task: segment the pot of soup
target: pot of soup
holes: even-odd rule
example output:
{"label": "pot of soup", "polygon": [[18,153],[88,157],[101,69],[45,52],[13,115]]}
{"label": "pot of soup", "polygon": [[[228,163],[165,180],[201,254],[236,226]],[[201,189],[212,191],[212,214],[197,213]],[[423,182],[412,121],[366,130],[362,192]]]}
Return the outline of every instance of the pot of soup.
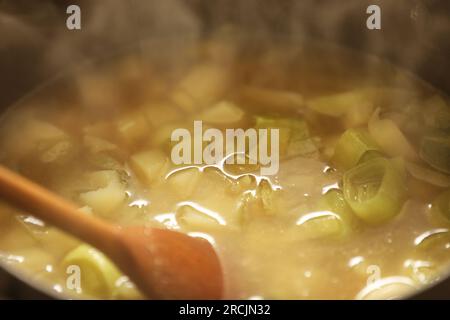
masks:
{"label": "pot of soup", "polygon": [[[41,1],[38,5],[23,1],[5,1],[0,4],[0,65],[1,75],[0,162],[78,205],[81,215],[92,215],[121,226],[143,225],[173,230],[204,238],[214,245],[224,271],[224,299],[384,299],[418,297],[450,298],[450,135],[449,20],[450,10],[447,1],[282,1],[114,1],[99,4],[86,1]],[[6,272],[51,298],[144,299],[136,285],[101,252],[26,212],[21,212],[2,201],[0,213],[0,264]]]}

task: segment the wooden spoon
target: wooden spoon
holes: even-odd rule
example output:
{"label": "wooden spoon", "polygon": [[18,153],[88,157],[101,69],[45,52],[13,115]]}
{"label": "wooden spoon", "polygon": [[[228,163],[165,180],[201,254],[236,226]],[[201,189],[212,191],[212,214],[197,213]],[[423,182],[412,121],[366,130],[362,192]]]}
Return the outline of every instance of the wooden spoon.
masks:
{"label": "wooden spoon", "polygon": [[205,239],[191,237],[178,232],[148,227],[139,227],[121,228],[80,212],[77,207],[57,195],[0,165],[0,195],[7,201],[18,207],[92,245],[107,255],[148,297],[158,299],[218,299],[222,297],[223,283],[221,265],[214,249]]}

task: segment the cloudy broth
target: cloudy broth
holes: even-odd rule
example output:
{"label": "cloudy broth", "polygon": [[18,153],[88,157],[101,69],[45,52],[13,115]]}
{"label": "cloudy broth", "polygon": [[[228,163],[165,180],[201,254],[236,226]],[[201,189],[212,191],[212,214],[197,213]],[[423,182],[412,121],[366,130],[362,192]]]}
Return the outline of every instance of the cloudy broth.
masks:
{"label": "cloudy broth", "polygon": [[[382,61],[340,48],[314,44],[292,45],[277,43],[268,46],[244,43],[231,39],[214,39],[179,51],[176,56],[129,54],[81,68],[70,77],[52,82],[9,110],[0,123],[0,162],[80,205],[80,214],[91,214],[123,226],[142,225],[171,229],[203,237],[214,244],[223,264],[225,283],[224,299],[340,299],[401,297],[442,278],[447,270],[450,256],[449,173],[445,157],[448,153],[449,125],[440,120],[450,113],[447,97],[417,78]],[[0,214],[0,260],[13,268],[24,271],[28,277],[40,280],[55,293],[78,297],[117,299],[142,298],[135,286],[100,253],[33,217],[3,205]],[[203,130],[251,129],[279,130],[278,146],[279,160],[278,171],[270,175],[261,174],[261,164],[193,163],[175,164],[170,156],[176,142],[171,140],[172,131],[182,128],[194,135],[194,121],[202,121]],[[82,278],[79,290],[71,285],[69,266],[79,264]],[[440,150],[441,158],[429,151]]]}

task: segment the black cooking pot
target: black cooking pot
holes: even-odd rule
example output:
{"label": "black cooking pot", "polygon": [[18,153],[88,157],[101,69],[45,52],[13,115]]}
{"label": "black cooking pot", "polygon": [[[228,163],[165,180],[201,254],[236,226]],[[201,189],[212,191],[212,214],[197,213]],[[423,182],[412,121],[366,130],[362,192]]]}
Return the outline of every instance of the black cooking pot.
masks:
{"label": "black cooking pot", "polygon": [[[408,69],[444,92],[450,95],[450,2],[446,0],[345,0],[167,0],[49,1],[8,0],[0,2],[0,112],[4,112],[9,105],[39,85],[87,60],[100,59],[126,47],[135,50],[152,50],[146,44],[159,39],[172,40],[176,51],[176,44],[197,41],[225,24],[233,24],[242,33],[267,41],[283,38],[292,43],[309,38],[335,43],[373,54]],[[13,280],[7,272],[0,274],[0,291],[4,281],[14,281],[9,297],[47,297],[43,294],[33,292],[25,276],[15,275],[23,281]],[[413,298],[450,298],[450,278],[417,293]],[[66,7],[75,3],[81,7],[81,30],[68,30],[66,26]],[[381,30],[369,30],[366,25],[368,5],[378,5],[381,10]],[[42,292],[39,284],[31,284]],[[26,287],[25,291],[17,290]]]}

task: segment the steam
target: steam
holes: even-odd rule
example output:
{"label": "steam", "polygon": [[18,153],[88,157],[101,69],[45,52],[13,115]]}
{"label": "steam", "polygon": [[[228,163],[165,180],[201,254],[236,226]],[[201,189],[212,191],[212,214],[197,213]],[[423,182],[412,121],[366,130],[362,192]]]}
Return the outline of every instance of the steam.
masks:
{"label": "steam", "polygon": [[[307,0],[298,1],[256,0],[217,0],[213,1],[191,0],[155,0],[151,1],[135,0],[79,1],[82,13],[82,31],[68,31],[65,26],[65,6],[72,4],[67,1],[43,1],[35,2],[10,0],[0,3],[0,49],[13,51],[13,47],[31,47],[31,54],[36,54],[40,60],[36,60],[36,72],[41,76],[46,76],[92,57],[98,57],[137,43],[141,55],[152,54],[155,48],[147,45],[149,39],[177,39],[171,53],[177,52],[177,46],[194,45],[205,35],[226,24],[237,25],[242,32],[259,35],[268,39],[277,34],[292,39],[315,38],[344,43],[365,51],[386,55],[415,71],[422,72],[430,57],[430,52],[436,51],[436,63],[447,63],[439,60],[438,56],[446,57],[434,46],[437,41],[445,41],[450,25],[447,12],[434,10],[431,20],[429,9],[434,4],[445,6],[445,1],[430,0],[368,1],[353,0],[345,1],[329,1]],[[382,11],[382,31],[370,31],[365,28],[366,8],[372,2],[379,5]],[[446,78],[442,73],[441,80]]]}

